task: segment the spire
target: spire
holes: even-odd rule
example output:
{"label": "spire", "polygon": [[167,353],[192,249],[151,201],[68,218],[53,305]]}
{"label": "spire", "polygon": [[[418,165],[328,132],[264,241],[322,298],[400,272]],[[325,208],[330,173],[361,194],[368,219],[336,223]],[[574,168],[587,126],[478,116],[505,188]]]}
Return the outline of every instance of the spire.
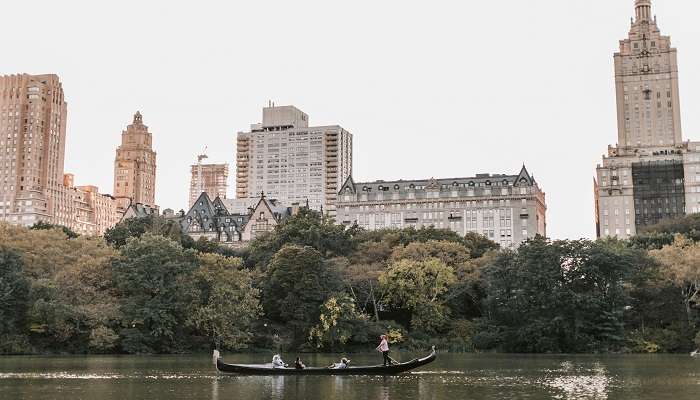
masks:
{"label": "spire", "polygon": [[142,115],[139,110],[138,110],[134,116],[133,124],[141,124],[142,122]]}
{"label": "spire", "polygon": [[635,10],[636,22],[651,22],[652,18],[651,7],[652,7],[651,0],[635,0]]}

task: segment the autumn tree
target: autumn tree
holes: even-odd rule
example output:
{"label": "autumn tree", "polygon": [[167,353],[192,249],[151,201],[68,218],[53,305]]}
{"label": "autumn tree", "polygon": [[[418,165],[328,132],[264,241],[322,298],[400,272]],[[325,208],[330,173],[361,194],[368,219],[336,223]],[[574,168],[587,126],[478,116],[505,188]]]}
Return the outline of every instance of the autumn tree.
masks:
{"label": "autumn tree", "polygon": [[357,310],[353,300],[348,294],[342,294],[331,297],[320,306],[319,321],[309,332],[309,340],[319,348],[332,349],[339,345],[344,345],[360,330],[366,325],[368,317]]}
{"label": "autumn tree", "polygon": [[666,267],[663,271],[664,276],[678,288],[679,288],[685,305],[688,322],[693,327],[697,327],[697,309],[700,302],[700,243],[696,243],[681,235],[677,235],[672,245],[665,246],[661,249],[652,251],[651,255]]}
{"label": "autumn tree", "polygon": [[434,332],[444,326],[449,312],[442,297],[456,280],[454,269],[437,258],[429,258],[419,261],[402,259],[392,263],[389,267],[379,278],[383,295],[383,299],[390,307],[407,310],[410,314],[410,324],[412,329],[427,332]]}

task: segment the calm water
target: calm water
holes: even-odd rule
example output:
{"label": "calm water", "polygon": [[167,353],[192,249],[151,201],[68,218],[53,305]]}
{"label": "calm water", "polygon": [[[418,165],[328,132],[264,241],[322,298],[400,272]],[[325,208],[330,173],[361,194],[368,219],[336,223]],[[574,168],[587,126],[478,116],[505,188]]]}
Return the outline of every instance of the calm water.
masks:
{"label": "calm water", "polygon": [[[208,356],[130,356],[48,357],[0,357],[0,399],[60,399],[64,400],[91,399],[115,400],[128,399],[170,400],[177,399],[341,399],[345,400],[416,399],[454,400],[461,399],[700,399],[700,360],[685,355],[669,356],[531,356],[440,354],[436,362],[416,372],[395,377],[249,377],[217,375]],[[230,362],[253,362],[266,361],[267,355],[229,355],[225,359]],[[325,355],[305,358],[306,365],[326,365],[336,357]],[[355,365],[379,360],[375,354],[351,356]],[[400,354],[403,360],[410,358],[410,354]],[[289,354],[284,360],[294,361]]]}

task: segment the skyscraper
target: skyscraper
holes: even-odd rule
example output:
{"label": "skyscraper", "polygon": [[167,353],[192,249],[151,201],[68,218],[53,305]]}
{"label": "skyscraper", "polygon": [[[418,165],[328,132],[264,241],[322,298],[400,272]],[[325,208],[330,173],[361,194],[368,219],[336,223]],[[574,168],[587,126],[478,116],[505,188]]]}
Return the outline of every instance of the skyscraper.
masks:
{"label": "skyscraper", "polygon": [[126,209],[129,205],[138,203],[150,206],[155,206],[156,158],[156,154],[152,149],[152,134],[148,131],[148,127],[144,125],[141,113],[137,112],[134,116],[133,123],[127,126],[127,130],[122,132],[122,140],[116,151],[114,174],[114,195],[117,200],[120,209]]}
{"label": "skyscraper", "polygon": [[335,204],[340,187],[352,172],[352,134],[338,125],[310,127],[308,115],[293,106],[276,106],[272,105],[263,109],[263,123],[251,125],[251,131],[238,133],[237,146],[236,198],[259,197],[262,192],[269,198],[278,200],[283,204],[303,203],[307,202],[312,209],[327,211],[331,215],[335,215]]}
{"label": "skyscraper", "polygon": [[81,234],[100,234],[118,222],[120,217],[113,197],[99,193],[96,186],[75,186],[73,175],[64,173],[67,108],[61,83],[58,76],[50,74],[44,75],[22,75],[0,76],[0,220],[19,225],[29,226],[40,221],[65,226]]}
{"label": "skyscraper", "polygon": [[598,165],[595,186],[598,236],[616,236],[625,238],[635,234],[645,226],[654,224],[662,220],[700,211],[700,142],[683,142],[681,127],[677,55],[676,49],[672,47],[670,37],[661,35],[656,18],[652,13],[651,0],[635,0],[635,13],[628,37],[620,41],[620,51],[614,55],[618,129],[618,146],[609,146],[607,156],[603,157],[603,165]]}
{"label": "skyscraper", "polygon": [[188,207],[192,207],[202,193],[206,193],[212,198],[218,197],[222,199],[226,199],[228,184],[229,165],[225,163],[221,164],[202,164],[200,159],[200,163],[191,166],[191,175],[189,197],[189,203]]}
{"label": "skyscraper", "polygon": [[0,77],[0,154],[0,174],[1,212],[4,220],[19,224],[30,225],[40,220],[46,220],[53,216],[57,205],[54,201],[63,184],[67,105],[59,77],[51,74],[43,75],[20,74]]}

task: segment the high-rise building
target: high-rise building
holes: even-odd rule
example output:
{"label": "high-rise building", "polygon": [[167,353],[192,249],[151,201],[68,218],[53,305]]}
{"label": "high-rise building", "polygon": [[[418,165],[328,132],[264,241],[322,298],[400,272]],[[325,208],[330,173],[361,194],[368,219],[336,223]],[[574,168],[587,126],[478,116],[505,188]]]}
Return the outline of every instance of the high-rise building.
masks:
{"label": "high-rise building", "polygon": [[40,220],[46,220],[52,217],[58,205],[54,200],[63,186],[63,176],[65,145],[67,105],[59,77],[55,75],[35,75],[21,74],[0,77],[0,168],[0,189],[2,189],[2,214],[4,220],[23,225],[31,225]]}
{"label": "high-rise building", "polygon": [[137,112],[134,116],[133,123],[127,126],[126,130],[122,132],[122,140],[116,151],[114,174],[114,195],[117,200],[120,209],[127,209],[130,204],[142,204],[150,206],[155,206],[156,160],[156,154],[152,149],[152,134],[148,131],[148,127],[144,125],[141,113]]}
{"label": "high-rise building", "polygon": [[100,194],[95,186],[75,186],[73,174],[64,174],[67,108],[61,83],[57,75],[22,75],[0,76],[0,220],[19,225],[30,226],[40,221],[65,226],[81,234],[101,234],[119,221],[120,215],[117,211],[115,199],[108,195]]}
{"label": "high-rise building", "polygon": [[670,37],[661,34],[651,8],[651,0],[635,0],[635,13],[628,37],[620,42],[620,51],[614,55],[618,129],[618,146],[609,146],[607,155],[597,169],[597,177],[594,183],[596,206],[596,229],[600,237],[614,236],[625,238],[635,234],[645,226],[655,224],[661,220],[698,212],[700,203],[700,143],[683,141],[681,126],[677,55],[676,49],[672,47]]}
{"label": "high-rise building", "polygon": [[546,207],[545,194],[539,187],[533,176],[524,167],[515,175],[493,174],[478,174],[474,177],[364,182],[355,183],[352,178],[348,179],[339,192],[336,222],[347,225],[355,224],[367,230],[432,227],[440,229],[449,229],[461,235],[473,232],[480,234],[506,247],[514,246],[537,235],[546,236]]}
{"label": "high-rise building", "polygon": [[270,198],[278,199],[282,204],[308,203],[310,208],[327,212],[331,215],[335,215],[335,204],[339,188],[352,172],[352,134],[338,125],[310,127],[308,115],[293,106],[276,106],[272,105],[263,109],[263,123],[251,125],[251,131],[238,133],[237,146],[236,197],[241,198],[259,197],[262,192]]}
{"label": "high-rise building", "polygon": [[197,164],[191,166],[191,175],[189,195],[189,203],[188,207],[192,207],[202,193],[206,193],[213,198],[217,198],[226,199],[227,196],[229,165],[225,163],[221,164],[201,164],[201,157]]}

